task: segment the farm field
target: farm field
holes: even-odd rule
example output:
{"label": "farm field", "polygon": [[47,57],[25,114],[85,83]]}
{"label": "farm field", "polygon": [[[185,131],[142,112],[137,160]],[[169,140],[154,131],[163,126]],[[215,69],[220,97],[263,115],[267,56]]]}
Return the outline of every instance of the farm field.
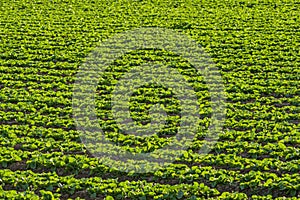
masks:
{"label": "farm field", "polygon": [[[300,199],[300,1],[270,0],[266,1],[240,0],[215,1],[211,0],[173,0],[169,1],[153,0],[112,1],[106,0],[73,1],[67,0],[38,1],[20,0],[0,3],[0,199],[196,199],[247,199],[276,200]],[[146,84],[132,92],[129,109],[132,119],[141,126],[148,125],[151,120],[149,113],[150,106],[159,103],[163,105],[167,115],[167,123],[157,135],[148,137],[136,137],[122,133],[111,111],[111,94],[119,79],[135,66],[150,62],[170,66],[179,71],[196,93],[200,110],[199,128],[191,145],[177,160],[165,168],[145,173],[119,171],[117,167],[110,167],[93,155],[84,144],[75,123],[72,102],[74,85],[77,73],[87,57],[100,43],[119,33],[140,27],[158,27],[173,30],[185,35],[197,42],[209,56],[222,76],[226,99],[226,115],[218,140],[207,154],[201,156],[198,151],[209,142],[205,140],[213,111],[211,106],[209,89],[202,75],[195,70],[192,65],[179,55],[160,49],[137,49],[115,60],[107,69],[99,81],[96,93],[96,106],[98,121],[106,136],[111,141],[130,152],[150,152],[165,146],[178,131],[181,107],[172,90],[152,84]]]}

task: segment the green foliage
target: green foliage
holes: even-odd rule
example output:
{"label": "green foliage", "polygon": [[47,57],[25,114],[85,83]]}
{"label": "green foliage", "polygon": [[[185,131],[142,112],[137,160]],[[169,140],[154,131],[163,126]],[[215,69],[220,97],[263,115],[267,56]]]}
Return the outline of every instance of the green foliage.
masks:
{"label": "green foliage", "polygon": [[[158,1],[106,1],[102,0],[82,1],[36,1],[20,0],[1,2],[0,10],[0,199],[101,199],[262,199],[295,200],[300,198],[300,167],[299,163],[300,157],[300,106],[299,27],[299,2],[293,0],[287,1],[276,0],[261,2],[253,0],[203,1],[186,0]],[[111,64],[98,84],[96,100],[97,115],[108,139],[131,152],[151,152],[168,144],[179,129],[181,107],[172,90],[158,85],[144,85],[135,91],[130,100],[129,108],[132,119],[139,125],[148,125],[152,119],[148,112],[153,104],[162,104],[167,114],[166,126],[156,135],[143,138],[124,134],[114,119],[110,109],[111,93],[120,78],[133,67],[149,62],[169,65],[180,72],[195,91],[200,109],[200,127],[191,147],[174,163],[167,167],[148,174],[124,173],[108,167],[90,154],[82,142],[74,122],[72,108],[72,93],[76,73],[90,51],[94,49],[98,43],[117,33],[141,26],[170,28],[187,35],[201,45],[212,59],[222,75],[226,91],[226,122],[219,139],[209,154],[201,155],[199,149],[210,142],[205,141],[212,112],[208,88],[203,77],[188,62],[178,55],[163,50],[143,49],[131,52],[117,59]]]}

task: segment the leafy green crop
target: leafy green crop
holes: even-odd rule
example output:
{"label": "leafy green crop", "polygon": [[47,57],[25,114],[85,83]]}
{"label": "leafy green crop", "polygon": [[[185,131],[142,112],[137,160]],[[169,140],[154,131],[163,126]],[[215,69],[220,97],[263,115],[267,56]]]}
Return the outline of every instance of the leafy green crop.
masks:
{"label": "leafy green crop", "polygon": [[[300,54],[300,5],[298,1],[271,0],[267,1],[241,0],[215,1],[211,0],[131,1],[94,0],[84,1],[41,1],[17,0],[0,3],[0,182],[0,199],[160,199],[220,199],[295,200],[300,198]],[[149,126],[151,119],[150,110],[152,105],[160,103],[167,114],[166,126],[157,134],[147,137],[141,137],[123,133],[114,119],[111,109],[111,94],[119,80],[132,68],[147,63],[157,63],[170,66],[178,71],[195,91],[200,109],[199,128],[191,146],[173,163],[165,168],[149,173],[122,172],[115,168],[109,167],[93,156],[83,144],[73,118],[72,102],[73,86],[77,72],[89,53],[101,42],[121,32],[140,27],[158,27],[175,30],[186,35],[202,46],[222,75],[226,92],[226,120],[219,139],[208,154],[200,155],[200,149],[210,143],[205,140],[212,116],[211,94],[203,76],[186,60],[179,55],[160,49],[141,49],[128,53],[114,61],[98,82],[96,94],[96,107],[98,120],[108,139],[130,152],[151,152],[169,143],[178,131],[181,107],[172,90],[155,84],[146,84],[133,92],[129,108],[132,119],[141,126]]]}

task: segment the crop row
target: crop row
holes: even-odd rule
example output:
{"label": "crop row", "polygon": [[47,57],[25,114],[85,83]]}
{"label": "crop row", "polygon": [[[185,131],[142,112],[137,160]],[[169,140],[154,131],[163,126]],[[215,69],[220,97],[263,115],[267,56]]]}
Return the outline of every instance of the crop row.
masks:
{"label": "crop row", "polygon": [[[266,172],[270,171],[280,175],[286,173],[295,173],[299,172],[299,165],[297,165],[297,160],[293,160],[284,162],[273,158],[265,158],[261,160],[246,158],[232,154],[233,155],[221,153],[217,155],[209,154],[203,156],[199,154],[195,153],[188,153],[186,152],[180,160],[176,161],[180,163],[185,163],[192,166],[194,165],[213,166],[226,169],[238,171],[247,171],[252,170],[257,171],[261,170]],[[25,159],[28,165],[29,166],[33,166],[40,165],[46,168],[51,168],[60,165],[60,161],[56,163],[54,160],[61,160],[68,159],[71,157],[78,161],[69,164],[72,169],[76,169],[76,167],[81,167],[77,163],[83,162],[87,168],[93,167],[89,162],[94,162],[96,158],[87,158],[78,147],[78,149],[69,147],[67,147],[60,149],[56,152],[49,152],[42,153],[39,151],[14,150],[14,148],[8,147],[3,147],[3,151],[1,153],[1,163],[2,167],[6,167],[16,162],[19,162]],[[82,154],[84,155],[79,155],[78,153]]]}
{"label": "crop row", "polygon": [[124,181],[120,182],[113,179],[105,180],[98,177],[77,179],[70,176],[62,177],[58,176],[54,173],[50,173],[36,174],[29,171],[17,172],[13,172],[9,170],[1,170],[0,172],[2,177],[1,182],[5,189],[5,185],[14,185],[14,188],[21,191],[28,190],[34,191],[37,190],[45,190],[63,194],[69,194],[71,195],[78,191],[81,191],[86,189],[90,197],[98,197],[113,196],[117,199],[134,198],[140,197],[157,199],[161,199],[173,197],[177,197],[179,199],[185,199],[190,198],[194,199],[197,197],[208,197],[220,194],[217,190],[209,188],[202,183],[195,183],[191,185],[186,184],[170,185],[166,185],[155,183],[149,183],[145,181]]}
{"label": "crop row", "polygon": [[[173,182],[173,184],[182,183],[186,183],[201,182],[205,180],[210,182],[208,183],[213,187],[228,184],[232,186],[239,182],[239,190],[243,191],[245,189],[252,189],[256,191],[264,188],[270,191],[275,190],[280,190],[286,194],[288,193],[293,196],[295,195],[300,186],[299,184],[299,177],[297,173],[292,175],[284,174],[280,177],[273,173],[255,171],[251,171],[247,174],[243,174],[233,171],[221,170],[223,169],[216,170],[211,167],[192,166],[190,168],[184,165],[175,164],[161,170],[157,171],[152,175],[144,177],[146,180],[150,181],[150,179],[155,182],[164,182],[166,183]],[[83,171],[90,168],[90,173],[87,177],[98,175],[96,176],[108,174],[113,177],[114,175],[119,173],[101,164],[95,159],[88,160],[83,156],[78,155],[73,157],[69,156],[54,157],[51,155],[38,155],[34,160],[27,163],[30,168],[34,170],[36,169],[51,170],[59,169],[61,171],[63,170],[68,173],[75,174],[79,174]],[[130,172],[127,178],[128,179],[141,176],[142,175],[134,174],[130,175]],[[22,173],[28,172],[27,170]]]}

